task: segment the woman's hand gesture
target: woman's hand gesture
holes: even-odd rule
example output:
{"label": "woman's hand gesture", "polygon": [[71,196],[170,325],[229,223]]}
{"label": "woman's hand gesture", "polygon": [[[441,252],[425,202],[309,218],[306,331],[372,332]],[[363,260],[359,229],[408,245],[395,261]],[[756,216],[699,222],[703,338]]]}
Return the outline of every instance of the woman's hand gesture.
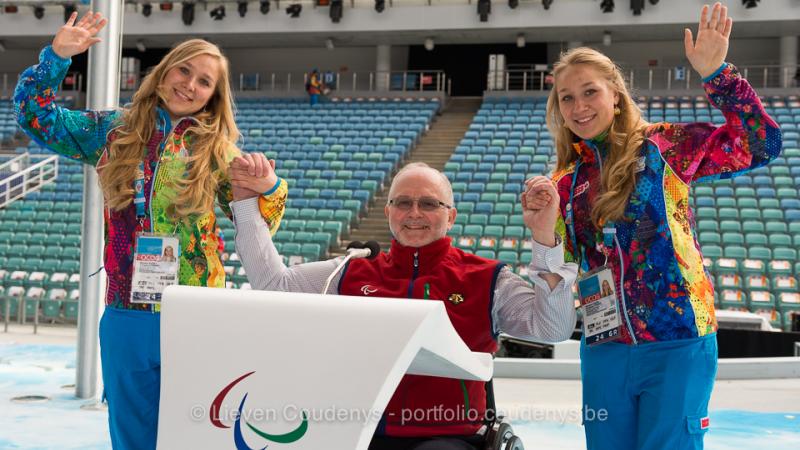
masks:
{"label": "woman's hand gesture", "polygon": [[107,21],[100,13],[95,13],[89,12],[76,23],[78,13],[74,11],[65,24],[59,30],[53,39],[52,46],[54,52],[59,56],[63,58],[69,58],[84,52],[93,45],[101,41],[99,38],[95,37],[100,30],[106,25]]}
{"label": "woman's hand gesture", "polygon": [[703,5],[701,13],[696,42],[694,40],[690,29],[685,29],[685,36],[684,40],[686,56],[694,69],[705,79],[721,67],[727,54],[732,26],[732,19],[727,16],[727,7],[717,2],[713,7],[709,16],[709,5]]}
{"label": "woman's hand gesture", "polygon": [[521,200],[523,211],[523,220],[526,226],[531,230],[532,236],[539,243],[551,247],[555,246],[555,226],[560,213],[559,209],[560,199],[555,183],[550,179],[544,176],[537,176],[525,181],[525,189],[521,196]]}

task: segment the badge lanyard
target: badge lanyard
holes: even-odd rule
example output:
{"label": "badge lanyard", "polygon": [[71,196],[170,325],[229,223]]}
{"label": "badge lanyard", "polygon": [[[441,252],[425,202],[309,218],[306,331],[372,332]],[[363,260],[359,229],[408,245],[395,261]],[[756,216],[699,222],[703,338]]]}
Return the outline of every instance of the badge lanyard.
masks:
{"label": "badge lanyard", "polygon": [[573,205],[578,173],[582,161],[578,161],[573,172],[569,198],[566,208],[566,223],[573,246],[574,252],[580,252],[581,267],[586,274],[578,279],[578,288],[583,314],[583,332],[585,341],[589,346],[615,340],[620,337],[621,326],[617,304],[617,299],[613,273],[607,266],[609,255],[616,239],[616,228],[613,222],[605,223],[602,230],[603,234],[603,252],[605,256],[605,261],[603,265],[593,270],[589,270],[588,261],[586,257],[585,248],[578,243],[574,221],[574,210]]}
{"label": "badge lanyard", "polygon": [[159,311],[162,292],[168,285],[179,284],[178,274],[180,251],[180,241],[175,235],[178,223],[173,231],[172,235],[158,235],[153,233],[152,217],[150,221],[150,232],[146,234],[144,222],[147,218],[145,190],[145,170],[144,161],[139,161],[138,172],[134,181],[134,202],[139,229],[136,234],[135,241],[134,262],[130,303],[137,303],[152,304],[152,312]]}
{"label": "badge lanyard", "polygon": [[143,232],[144,222],[146,216],[146,202],[144,190],[145,190],[145,179],[144,162],[140,160],[138,168],[137,176],[134,182],[134,202],[136,209],[136,215]]}

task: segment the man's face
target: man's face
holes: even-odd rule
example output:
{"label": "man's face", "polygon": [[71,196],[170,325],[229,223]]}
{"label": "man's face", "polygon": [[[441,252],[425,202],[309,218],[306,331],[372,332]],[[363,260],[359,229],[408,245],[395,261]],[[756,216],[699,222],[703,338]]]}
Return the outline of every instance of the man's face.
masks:
{"label": "man's face", "polygon": [[[390,229],[395,239],[402,245],[412,247],[422,247],[444,237],[455,221],[456,209],[440,206],[437,202],[450,203],[444,183],[436,173],[434,169],[415,168],[401,174],[393,180],[389,200],[393,203],[385,207],[385,214],[389,222]],[[426,211],[425,204],[432,205],[436,203],[436,207]]]}

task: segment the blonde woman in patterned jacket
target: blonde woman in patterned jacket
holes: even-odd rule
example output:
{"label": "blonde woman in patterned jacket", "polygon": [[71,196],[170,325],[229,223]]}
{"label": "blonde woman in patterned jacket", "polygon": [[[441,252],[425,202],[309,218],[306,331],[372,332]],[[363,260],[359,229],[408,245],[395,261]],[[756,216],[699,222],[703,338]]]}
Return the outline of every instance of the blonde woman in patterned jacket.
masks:
{"label": "blonde woman in patterned jacket", "polygon": [[[226,174],[231,161],[241,153],[235,144],[240,136],[234,120],[227,59],[216,46],[199,38],[180,43],[144,78],[130,105],[118,111],[70,111],[55,104],[56,92],[70,65],[71,57],[83,52],[99,41],[96,35],[107,22],[100,14],[88,14],[78,21],[75,12],[41,53],[39,63],[22,72],[14,97],[18,123],[36,142],[59,154],[97,167],[105,202],[105,267],[108,277],[105,312],[100,324],[101,359],[113,449],[155,449],[157,428],[160,382],[160,283],[134,269],[140,264],[156,264],[158,276],[179,284],[224,288],[225,276],[219,255],[214,208],[216,202],[229,217],[232,186]],[[245,155],[250,174],[259,177],[259,210],[272,231],[276,232],[283,214],[288,185],[271,171],[266,172],[264,155]],[[168,245],[173,247],[177,262],[155,263]]]}

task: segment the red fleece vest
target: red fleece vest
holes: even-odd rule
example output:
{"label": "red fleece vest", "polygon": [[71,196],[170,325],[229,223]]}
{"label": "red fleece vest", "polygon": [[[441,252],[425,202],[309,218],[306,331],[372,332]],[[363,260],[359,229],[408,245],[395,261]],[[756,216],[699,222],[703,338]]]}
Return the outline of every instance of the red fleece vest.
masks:
{"label": "red fleece vest", "polygon": [[[491,312],[495,283],[502,263],[466,253],[451,246],[451,238],[444,238],[420,248],[405,247],[394,241],[389,253],[382,253],[374,260],[358,259],[350,262],[340,283],[339,293],[343,295],[363,296],[367,295],[387,297],[423,299],[427,288],[431,301],[443,301],[449,317],[455,329],[470,349],[474,351],[492,353],[497,350],[497,344],[492,332]],[[384,413],[385,425],[384,434],[392,436],[466,435],[475,433],[481,426],[486,410],[485,383],[427,376],[407,375],[402,379]]]}

